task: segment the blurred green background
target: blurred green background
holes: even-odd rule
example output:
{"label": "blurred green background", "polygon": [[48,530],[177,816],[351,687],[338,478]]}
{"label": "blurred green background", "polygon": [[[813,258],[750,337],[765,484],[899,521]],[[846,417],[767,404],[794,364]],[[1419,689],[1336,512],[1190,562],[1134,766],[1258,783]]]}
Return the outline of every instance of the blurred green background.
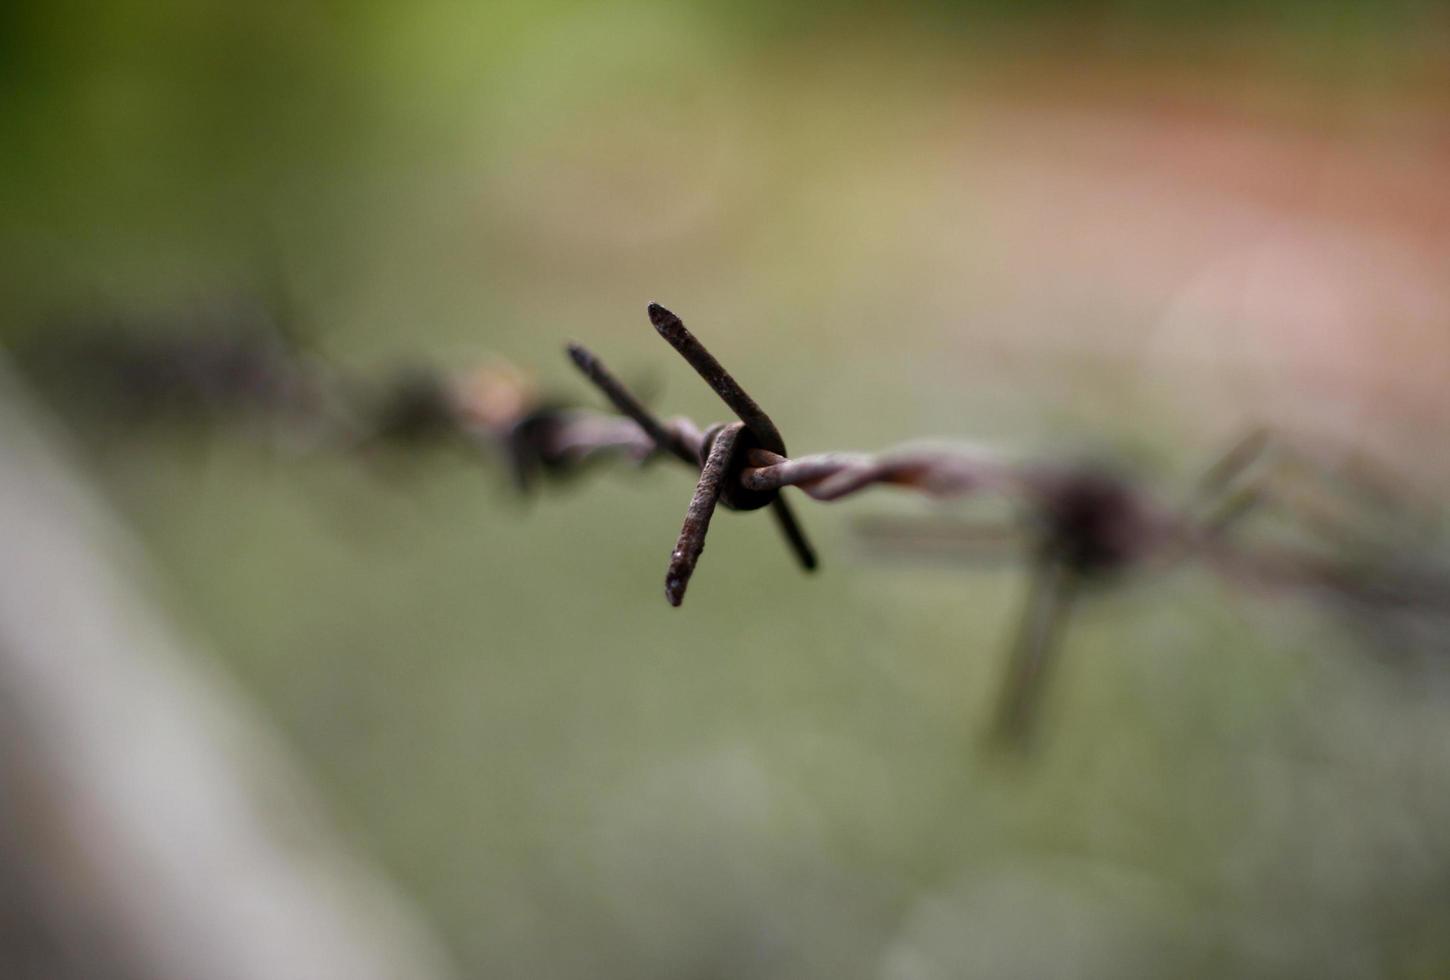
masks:
{"label": "blurred green background", "polygon": [[[563,340],[585,340],[627,375],[659,380],[661,409],[712,421],[722,410],[646,324],[648,300],[676,309],[773,413],[794,450],[875,449],[918,435],[984,439],[1021,449],[1108,449],[1137,463],[1172,495],[1248,424],[1264,422],[1378,454],[1443,490],[1450,267],[1450,14],[1435,2],[1080,4],[422,3],[9,3],[0,8],[0,268],[6,337],[31,339],[58,315],[181,315],[284,277],[306,332],[326,355],[363,371],[420,357],[460,368],[489,353],[532,368],[544,389],[597,403],[563,361]],[[884,565],[853,559],[848,517],[923,508],[889,493],[803,513],[826,567],[803,580],[759,517],[721,515],[684,608],[662,602],[662,574],[692,483],[683,471],[609,472],[522,504],[496,471],[442,458],[388,481],[347,459],[296,459],[225,439],[202,447],[141,440],[97,446],[92,471],[162,564],[175,613],[214,643],[323,786],[339,822],[417,901],[468,975],[569,977],[1442,976],[1450,971],[1450,735],[1444,670],[1403,664],[1403,640],[1368,639],[1320,607],[1259,597],[1191,569],[1097,598],[1073,626],[1037,753],[1015,763],[982,751],[981,736],[1024,585],[1016,570]]]}

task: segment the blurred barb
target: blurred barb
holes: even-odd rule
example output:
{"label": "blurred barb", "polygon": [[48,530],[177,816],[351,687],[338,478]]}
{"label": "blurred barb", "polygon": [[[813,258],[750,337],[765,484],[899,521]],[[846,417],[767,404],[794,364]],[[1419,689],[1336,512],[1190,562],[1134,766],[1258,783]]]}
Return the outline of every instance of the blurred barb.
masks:
{"label": "blurred barb", "polygon": [[245,422],[270,422],[289,425],[294,438],[310,422],[328,412],[326,378],[322,366],[304,353],[264,311],[235,308],[222,317],[204,315],[190,322],[144,326],[109,322],[61,322],[35,334],[18,353],[20,365],[45,390],[56,393],[70,406],[89,409],[114,425],[172,422],[200,426],[234,425]]}
{"label": "blurred barb", "polygon": [[1060,637],[1070,612],[1080,573],[1050,551],[1035,562],[1029,577],[1029,594],[1019,627],[1008,656],[995,725],[995,735],[1006,745],[1025,747],[1035,730],[1035,722],[1051,668],[1061,645]]}
{"label": "blurred barb", "polygon": [[639,426],[659,451],[667,452],[688,465],[699,466],[705,462],[700,455],[704,437],[695,429],[686,430],[676,425],[667,425],[659,420],[594,354],[582,345],[571,343],[566,348],[573,363],[594,385],[600,389],[619,412]]}
{"label": "blurred barb", "polygon": [[[1023,509],[1021,526],[969,524],[960,521],[879,519],[858,523],[857,532],[873,553],[966,559],[1000,558],[1008,547],[1032,555],[1028,598],[1010,651],[993,734],[1005,742],[1021,746],[1029,741],[1074,598],[1082,587],[1110,583],[1121,573],[1151,563],[1195,558],[1235,583],[1267,595],[1291,592],[1330,602],[1336,610],[1386,623],[1403,616],[1442,622],[1450,613],[1450,574],[1428,558],[1429,541],[1407,549],[1401,536],[1386,536],[1386,528],[1407,517],[1418,526],[1428,520],[1427,504],[1393,494],[1393,475],[1362,465],[1338,480],[1321,471],[1295,494],[1274,493],[1271,468],[1245,477],[1271,450],[1301,467],[1309,455],[1259,430],[1242,440],[1209,469],[1182,510],[1168,507],[1130,480],[1089,464],[1015,463],[968,454],[832,454],[786,461],[757,453],[760,468],[745,475],[757,485],[802,485],[818,499],[832,500],[876,483],[906,485],[933,495],[965,495],[987,486],[1006,491]],[[1301,545],[1245,540],[1241,526],[1252,512],[1269,504],[1310,535]],[[1349,508],[1346,498],[1372,505],[1367,515]]]}
{"label": "blurred barb", "polygon": [[535,488],[541,478],[564,479],[601,457],[618,455],[640,462],[654,453],[656,446],[629,421],[570,409],[561,401],[543,397],[527,373],[497,357],[465,369],[448,371],[425,365],[406,365],[364,378],[341,370],[304,346],[265,312],[253,311],[217,323],[203,318],[188,327],[165,324],[155,328],[61,325],[36,337],[19,352],[20,366],[57,405],[98,416],[113,436],[150,424],[221,432],[239,429],[291,454],[353,453],[378,463],[393,463],[434,450],[452,450],[501,465],[521,493]]}
{"label": "blurred barb", "polygon": [[344,849],[282,745],[231,684],[181,639],[133,583],[145,577],[144,563],[56,451],[57,439],[26,400],[7,364],[0,360],[0,532],[9,558],[0,572],[0,884],[0,931],[25,941],[0,945],[0,975],[57,978],[143,978],[147,980],[446,977],[452,971],[426,925],[369,863]]}
{"label": "blurred barb", "polygon": [[1249,432],[1208,468],[1190,496],[1188,505],[1207,530],[1226,530],[1253,515],[1268,512],[1288,520],[1315,535],[1357,549],[1384,547],[1385,542],[1420,547],[1437,526],[1440,508],[1407,479],[1361,453],[1351,455],[1279,436],[1262,426]]}

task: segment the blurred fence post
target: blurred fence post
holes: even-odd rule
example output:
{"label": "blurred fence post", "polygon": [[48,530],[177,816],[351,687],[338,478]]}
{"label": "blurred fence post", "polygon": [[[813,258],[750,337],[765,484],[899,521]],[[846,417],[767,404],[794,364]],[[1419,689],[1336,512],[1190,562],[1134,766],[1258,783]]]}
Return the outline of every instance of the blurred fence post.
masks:
{"label": "blurred fence post", "polygon": [[444,977],[453,973],[445,955],[416,912],[369,866],[340,843],[280,741],[209,658],[197,655],[145,594],[145,561],[66,460],[51,426],[26,396],[0,352],[0,973],[7,977],[280,980]]}

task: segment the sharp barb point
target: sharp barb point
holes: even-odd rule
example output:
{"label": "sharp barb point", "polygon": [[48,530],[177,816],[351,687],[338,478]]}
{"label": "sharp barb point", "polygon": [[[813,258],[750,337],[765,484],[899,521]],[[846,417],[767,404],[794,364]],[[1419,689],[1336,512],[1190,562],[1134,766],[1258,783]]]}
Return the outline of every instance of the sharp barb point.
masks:
{"label": "sharp barb point", "polygon": [[771,510],[788,545],[805,571],[812,572],[818,568],[818,559],[805,534],[784,496],[778,496],[771,502]]}
{"label": "sharp barb point", "polygon": [[705,382],[752,432],[763,448],[785,456],[785,445],[779,430],[770,418],[701,342],[692,334],[679,317],[658,304],[650,304],[649,311],[651,321],[657,331],[695,370]]}
{"label": "sharp barb point", "polygon": [[653,325],[658,329],[665,329],[681,322],[678,316],[660,304],[651,302],[648,307],[648,315]]}

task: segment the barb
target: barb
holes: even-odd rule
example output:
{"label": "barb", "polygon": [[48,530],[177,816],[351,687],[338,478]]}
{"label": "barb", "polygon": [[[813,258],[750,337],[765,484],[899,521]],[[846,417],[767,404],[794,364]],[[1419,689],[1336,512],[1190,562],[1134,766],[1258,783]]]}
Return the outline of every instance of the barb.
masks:
{"label": "barb", "polygon": [[678,316],[655,302],[648,306],[648,315],[657,332],[694,368],[701,377],[737,415],[765,448],[783,455],[786,451],[783,438],[772,420],[686,327]]}
{"label": "barb", "polygon": [[818,567],[818,558],[786,499],[778,495],[771,503],[770,508],[779,529],[801,564],[806,571],[815,571]]}
{"label": "barb", "polygon": [[1001,686],[994,736],[1009,747],[1025,748],[1036,728],[1036,720],[1049,675],[1061,645],[1061,639],[1078,585],[1080,575],[1062,557],[1049,551],[1035,561],[1029,576],[1029,592],[1018,630],[1009,653],[1006,673]]}
{"label": "barb", "polygon": [[[577,410],[561,399],[542,397],[524,371],[496,358],[460,372],[413,364],[372,378],[338,370],[264,319],[218,324],[203,322],[185,330],[59,323],[16,352],[31,379],[74,417],[95,419],[110,429],[171,426],[209,431],[240,431],[290,455],[332,453],[352,455],[377,463],[439,449],[502,462],[519,491],[533,490],[540,477],[569,478],[597,460],[613,457],[639,463],[656,453],[656,444],[637,422],[617,415]],[[677,420],[669,431],[687,444],[691,434]]]}
{"label": "barb", "polygon": [[[658,304],[649,304],[648,313],[654,327],[741,419],[739,426],[713,426],[703,441],[694,435],[699,430],[691,423],[680,422],[672,430],[657,422],[591,352],[576,343],[568,345],[569,358],[624,413],[635,419],[661,449],[671,451],[683,461],[702,465],[702,475],[667,576],[667,597],[672,605],[679,606],[704,544],[704,537],[716,502],[741,512],[769,506],[784,540],[806,572],[818,567],[817,556],[779,488],[752,488],[740,478],[745,465],[741,454],[762,448],[784,454],[785,444],[776,425],[677,316]],[[716,460],[719,440],[728,435],[724,456]],[[704,519],[691,523],[699,504]],[[711,491],[707,503],[701,495],[707,488]]]}
{"label": "barb", "polygon": [[699,440],[688,440],[680,431],[668,429],[608,370],[599,358],[581,345],[572,343],[567,346],[568,354],[576,365],[609,399],[618,410],[637,424],[661,451],[668,452],[689,465],[700,465]]}
{"label": "barb", "polygon": [[709,440],[710,447],[704,463],[666,574],[666,596],[671,605],[680,606],[688,583],[704,547],[706,534],[721,493],[727,470],[743,428],[743,423],[732,423],[713,431]]}

